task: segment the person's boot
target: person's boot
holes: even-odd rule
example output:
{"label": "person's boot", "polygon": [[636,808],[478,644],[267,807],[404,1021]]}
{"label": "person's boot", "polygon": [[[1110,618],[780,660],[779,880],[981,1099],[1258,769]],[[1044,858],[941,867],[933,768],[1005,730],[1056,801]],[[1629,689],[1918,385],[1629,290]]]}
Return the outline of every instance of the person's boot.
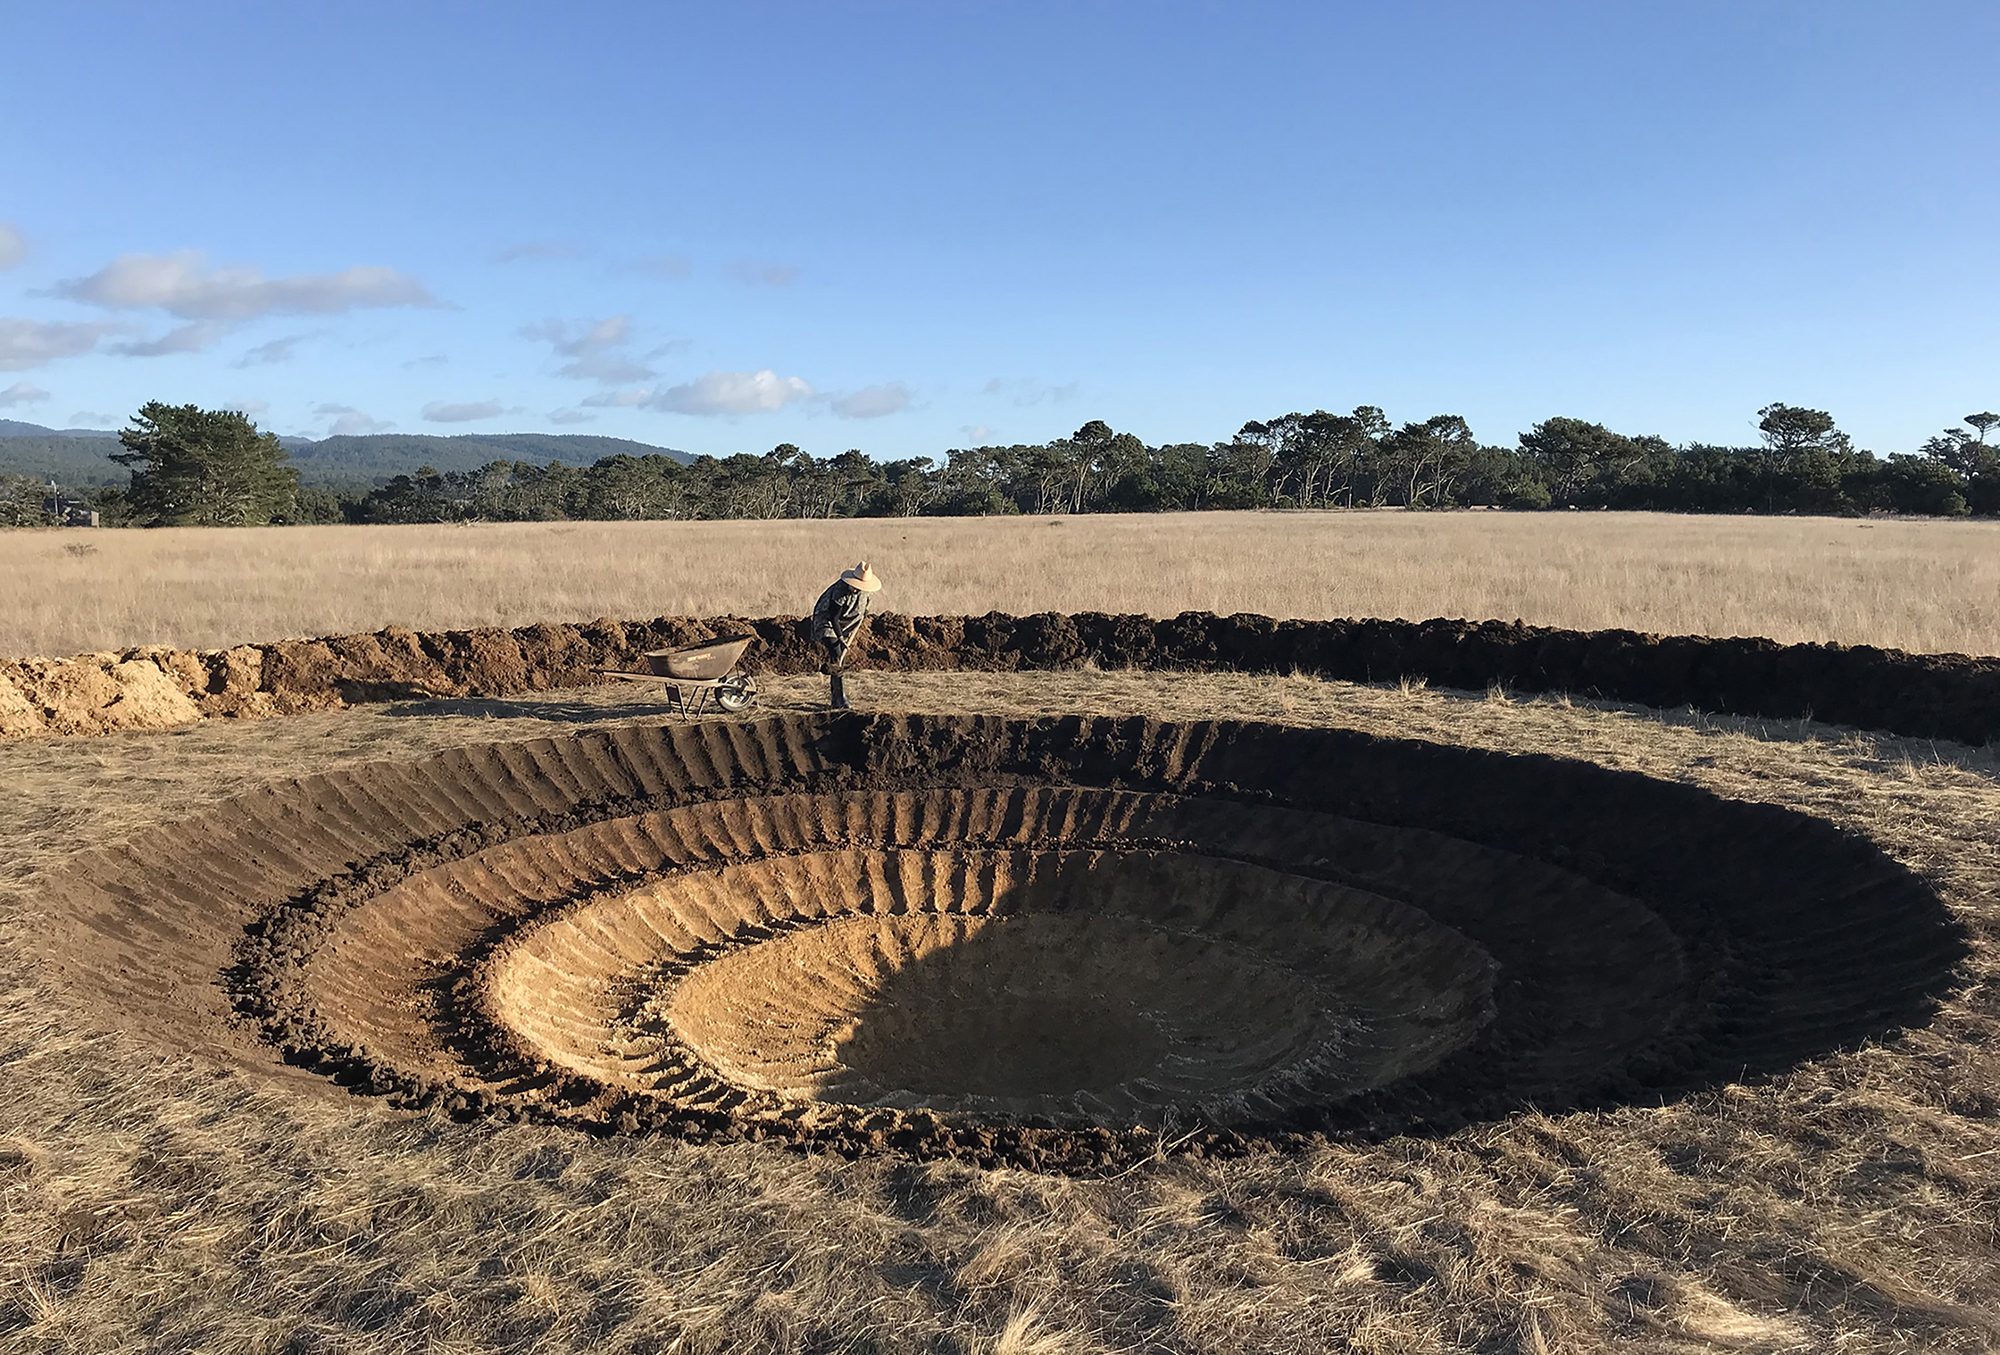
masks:
{"label": "person's boot", "polygon": [[850,708],[845,696],[843,676],[836,672],[830,676],[830,694],[829,705],[832,710],[845,710]]}

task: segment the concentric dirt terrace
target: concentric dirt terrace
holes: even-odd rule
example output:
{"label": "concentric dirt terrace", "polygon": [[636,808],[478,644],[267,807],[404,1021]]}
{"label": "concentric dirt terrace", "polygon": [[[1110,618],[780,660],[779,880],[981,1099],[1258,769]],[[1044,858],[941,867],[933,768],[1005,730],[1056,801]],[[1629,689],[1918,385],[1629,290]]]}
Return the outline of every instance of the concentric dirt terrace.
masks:
{"label": "concentric dirt terrace", "polygon": [[81,860],[49,887],[50,962],[97,1022],[307,1083],[327,1078],[415,1105],[705,1138],[766,1138],[851,1155],[878,1150],[1091,1172],[1160,1150],[1231,1154],[1333,1136],[1439,1131],[1515,1109],[1645,1101],[1782,1067],[1928,1018],[1964,946],[1930,889],[1868,844],[1806,816],[1576,763],[1277,726],[846,715],[659,728],[489,746],[298,781]]}

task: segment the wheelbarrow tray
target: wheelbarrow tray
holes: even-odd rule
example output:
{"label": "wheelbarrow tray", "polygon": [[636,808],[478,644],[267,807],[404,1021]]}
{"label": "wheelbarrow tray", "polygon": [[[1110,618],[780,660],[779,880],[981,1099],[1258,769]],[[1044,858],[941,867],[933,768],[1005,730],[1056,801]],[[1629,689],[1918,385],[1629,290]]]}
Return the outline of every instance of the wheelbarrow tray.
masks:
{"label": "wheelbarrow tray", "polygon": [[656,684],[664,689],[669,706],[688,719],[706,711],[711,697],[723,711],[735,712],[756,699],[755,679],[733,671],[737,661],[757,637],[751,635],[722,637],[704,644],[643,654],[647,671],[597,670],[602,677],[625,682]]}
{"label": "wheelbarrow tray", "polygon": [[757,637],[753,635],[738,635],[719,638],[699,645],[647,652],[644,656],[647,671],[653,675],[691,682],[713,682],[727,676]]}

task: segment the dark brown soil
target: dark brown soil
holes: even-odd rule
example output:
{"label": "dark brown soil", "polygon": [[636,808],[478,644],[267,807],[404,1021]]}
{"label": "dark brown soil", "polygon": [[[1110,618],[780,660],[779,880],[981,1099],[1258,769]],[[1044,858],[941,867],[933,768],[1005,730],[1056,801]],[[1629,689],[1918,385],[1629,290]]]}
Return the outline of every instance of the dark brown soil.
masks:
{"label": "dark brown soil", "polygon": [[[993,615],[981,617],[874,617],[852,659],[857,666],[891,670],[1121,668],[1298,672],[1366,683],[1420,678],[1441,686],[1480,690],[1496,685],[1523,692],[1559,691],[1661,707],[1823,722],[1980,745],[2000,737],[2000,659],[1827,645],[1783,645],[1761,639],[1658,636],[1618,630],[1575,632],[1493,621],[1303,621],[1189,612],[1173,619],[1095,614]],[[497,696],[596,683],[598,668],[634,668],[645,652],[747,631],[760,637],[744,664],[749,671],[782,674],[818,671],[820,660],[803,621],[786,618],[662,618],[420,634],[392,627],[377,634],[290,641],[203,653],[150,649],[64,660],[0,661],[0,737],[162,727],[205,716],[257,716],[430,696]]]}
{"label": "dark brown soil", "polygon": [[[45,889],[45,960],[92,1023],[279,1076],[317,1075],[412,1106],[569,1122],[598,1131],[761,1139],[847,1155],[886,1152],[1074,1172],[1106,1171],[1158,1151],[1232,1155],[1342,1138],[1438,1132],[1521,1109],[1645,1103],[1764,1074],[1929,1020],[1966,948],[1932,889],[1867,843],[1808,816],[1579,763],[1267,725],[831,715],[611,732],[490,746],[303,779],[80,859]],[[953,1074],[951,1051],[978,1037],[967,1010],[1020,989],[1069,956],[1098,975],[1051,998],[1112,1011],[1106,1056],[1054,1046],[1040,1071],[1029,1054],[1052,1035],[1013,1024],[1023,1054]],[[855,1022],[842,1038],[772,1047],[771,1002],[731,1002],[800,962],[818,965],[792,1005]],[[1148,1015],[1145,955],[1175,953],[1226,998],[1201,1030]],[[823,928],[874,914],[865,955]],[[755,981],[689,988],[722,963]],[[846,1065],[814,1071],[820,1048],[851,1051]],[[924,1003],[961,1004],[927,1022]]]}

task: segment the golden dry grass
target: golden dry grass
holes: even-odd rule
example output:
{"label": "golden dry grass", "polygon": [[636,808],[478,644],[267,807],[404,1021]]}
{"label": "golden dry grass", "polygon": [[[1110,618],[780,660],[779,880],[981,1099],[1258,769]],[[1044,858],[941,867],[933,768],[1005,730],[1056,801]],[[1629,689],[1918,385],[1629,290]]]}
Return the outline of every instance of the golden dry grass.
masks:
{"label": "golden dry grass", "polygon": [[838,569],[868,556],[888,580],[880,605],[909,614],[1102,610],[1169,615],[1191,609],[1298,617],[1517,618],[1544,625],[1874,644],[1930,652],[2000,653],[2000,523],[1607,514],[1409,513],[1379,512],[1098,516],[1062,519],[916,519],[797,522],[604,523],[0,533],[0,656],[63,655],[149,643],[195,648],[403,626],[430,629],[665,615],[799,615]]}
{"label": "golden dry grass", "polygon": [[[860,705],[911,710],[1141,713],[1170,720],[1222,713],[1576,757],[1804,809],[1865,833],[1930,878],[1975,931],[1974,987],[1929,1028],[1898,1042],[1816,1061],[1765,1085],[1728,1087],[1672,1106],[1514,1119],[1444,1137],[1232,1163],[1170,1161],[1097,1182],[943,1164],[843,1163],[743,1145],[713,1148],[396,1114],[381,1103],[275,1087],[76,1029],[32,974],[35,875],[68,854],[284,775],[661,713],[626,689],[381,708],[0,749],[0,917],[0,1343],[25,1351],[1008,1351],[1838,1351],[1993,1350],[2000,1341],[2000,1027],[1995,1014],[2000,885],[2000,767],[1992,753],[1828,729],[1304,679],[1085,672],[1065,675],[857,674],[850,685]],[[769,683],[767,706],[811,707],[824,688],[800,678]]]}

